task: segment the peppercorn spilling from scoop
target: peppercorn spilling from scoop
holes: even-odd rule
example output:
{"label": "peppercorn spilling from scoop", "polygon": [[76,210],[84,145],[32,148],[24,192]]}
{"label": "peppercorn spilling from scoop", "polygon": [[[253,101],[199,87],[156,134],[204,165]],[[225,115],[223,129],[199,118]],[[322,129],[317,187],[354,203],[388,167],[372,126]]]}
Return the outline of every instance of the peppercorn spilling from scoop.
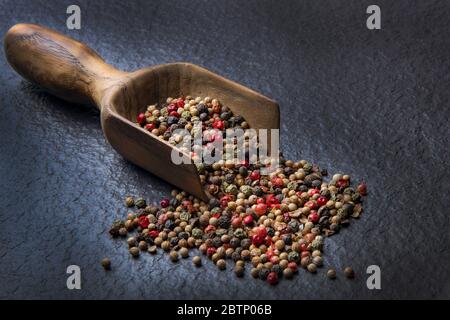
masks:
{"label": "peppercorn spilling from scoop", "polygon": [[[183,191],[173,190],[170,199],[162,199],[159,205],[147,205],[146,200],[127,197],[126,206],[137,208],[123,221],[115,221],[109,232],[114,237],[136,233],[128,242],[131,256],[138,257],[140,251],[156,252],[158,247],[170,253],[171,261],[176,262],[179,256],[187,258],[191,249],[197,249],[221,270],[226,270],[226,259],[235,263],[234,271],[237,276],[243,276],[245,265],[252,264],[251,275],[274,285],[282,278],[291,279],[300,267],[312,273],[323,266],[322,254],[325,237],[338,233],[342,226],[348,225],[352,218],[358,218],[362,211],[362,199],[367,193],[366,184],[360,184],[355,190],[351,185],[350,175],[336,174],[327,182],[323,181],[328,172],[304,160],[295,162],[280,155],[279,167],[268,174],[264,174],[265,165],[261,163],[231,163],[221,160],[209,165],[197,164],[200,180],[212,197],[207,204]],[[248,125],[242,117],[234,114],[216,99],[187,97],[175,99],[169,98],[158,110],[158,105],[149,106],[146,112],[136,116],[137,124],[170,143],[174,142],[174,129],[182,127],[192,132],[194,122],[200,120],[204,131],[212,128],[222,132],[226,129],[236,127],[247,129]],[[196,266],[201,266],[201,258],[195,255],[193,261]],[[224,137],[220,134],[209,139],[219,139]],[[194,150],[195,155],[203,150]]]}

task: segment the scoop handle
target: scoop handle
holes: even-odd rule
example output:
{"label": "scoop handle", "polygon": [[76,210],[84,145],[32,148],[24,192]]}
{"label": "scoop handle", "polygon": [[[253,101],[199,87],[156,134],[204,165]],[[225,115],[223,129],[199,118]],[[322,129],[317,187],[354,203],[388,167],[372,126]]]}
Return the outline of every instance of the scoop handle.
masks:
{"label": "scoop handle", "polygon": [[100,109],[100,104],[104,91],[113,83],[127,74],[109,65],[93,50],[82,43],[49,29],[34,24],[16,24],[6,34],[4,40],[4,51],[9,64],[21,75],[26,79],[36,84],[58,97],[71,102],[86,104],[96,104]]}

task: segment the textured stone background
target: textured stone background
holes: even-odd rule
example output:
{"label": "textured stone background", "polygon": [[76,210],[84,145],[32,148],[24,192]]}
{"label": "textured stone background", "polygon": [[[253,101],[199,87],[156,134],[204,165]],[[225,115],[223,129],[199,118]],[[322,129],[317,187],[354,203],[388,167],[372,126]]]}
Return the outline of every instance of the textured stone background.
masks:
{"label": "textured stone background", "polygon": [[[164,256],[143,256],[137,260],[130,259],[124,242],[110,240],[107,230],[113,220],[124,216],[123,197],[128,194],[142,195],[151,201],[157,201],[169,192],[171,186],[127,162],[106,143],[101,131],[98,112],[94,108],[71,105],[41,92],[21,79],[0,54],[0,298],[129,298],[133,299],[230,298],[280,298],[293,299],[316,298],[450,298],[449,253],[449,142],[450,2],[440,1],[375,1],[382,9],[382,31],[371,32],[365,28],[366,9],[373,1],[290,1],[282,5],[275,1],[60,1],[1,0],[0,5],[0,31],[3,35],[11,25],[20,22],[39,23],[79,39],[98,51],[110,63],[125,70],[174,61],[190,61],[250,87],[278,101],[281,107],[283,149],[288,158],[309,160],[328,168],[330,173],[344,172],[368,183],[370,192],[362,219],[326,242],[326,264],[340,269],[349,264],[357,271],[357,280],[327,281],[323,272],[313,275],[302,272],[292,281],[282,281],[276,288],[250,278],[236,279],[231,271],[220,272],[207,261],[204,268],[195,269],[188,260],[174,265]],[[76,2],[82,7],[82,30],[70,31],[65,28],[66,7]],[[371,291],[366,288],[365,268],[373,263],[382,268],[382,291]],[[66,266],[76,264],[82,268],[82,291],[66,290]],[[112,257],[113,271],[105,273],[98,262],[105,256]]]}

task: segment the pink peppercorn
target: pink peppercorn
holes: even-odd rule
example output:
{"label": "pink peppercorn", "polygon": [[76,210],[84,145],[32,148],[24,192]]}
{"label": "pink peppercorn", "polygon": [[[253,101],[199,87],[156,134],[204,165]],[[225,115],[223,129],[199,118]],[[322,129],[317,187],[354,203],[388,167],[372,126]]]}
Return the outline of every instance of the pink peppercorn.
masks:
{"label": "pink peppercorn", "polygon": [[272,285],[274,285],[278,283],[278,277],[277,273],[272,271],[272,272],[269,273],[267,277],[267,282]]}
{"label": "pink peppercorn", "polygon": [[140,113],[137,117],[137,122],[141,125],[143,125],[145,123],[146,119],[145,115],[144,113]]}
{"label": "pink peppercorn", "polygon": [[170,204],[169,199],[166,198],[166,199],[161,200],[160,202],[160,206],[163,208],[167,208],[169,205]]}

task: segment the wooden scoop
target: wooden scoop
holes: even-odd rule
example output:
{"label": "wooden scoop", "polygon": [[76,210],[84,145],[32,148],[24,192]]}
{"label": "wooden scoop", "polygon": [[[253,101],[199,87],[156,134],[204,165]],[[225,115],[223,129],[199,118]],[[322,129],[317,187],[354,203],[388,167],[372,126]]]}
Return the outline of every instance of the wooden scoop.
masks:
{"label": "wooden scoop", "polygon": [[147,105],[164,102],[167,97],[190,96],[208,96],[216,98],[231,109],[233,113],[242,115],[253,129],[279,129],[279,107],[277,103],[258,93],[200,67],[189,63],[173,63],[154,66],[129,73],[120,71],[109,65],[94,51],[83,44],[59,33],[37,25],[27,24],[17,24],[8,31],[4,40],[4,48],[8,62],[20,75],[58,97],[71,102],[96,105],[101,113],[101,125],[106,138],[116,151],[133,163],[151,172],[174,185],[199,198],[208,201],[208,195],[204,191],[196,167],[193,163],[177,165],[171,161],[171,152],[174,147],[133,123],[138,113],[145,111]]}

